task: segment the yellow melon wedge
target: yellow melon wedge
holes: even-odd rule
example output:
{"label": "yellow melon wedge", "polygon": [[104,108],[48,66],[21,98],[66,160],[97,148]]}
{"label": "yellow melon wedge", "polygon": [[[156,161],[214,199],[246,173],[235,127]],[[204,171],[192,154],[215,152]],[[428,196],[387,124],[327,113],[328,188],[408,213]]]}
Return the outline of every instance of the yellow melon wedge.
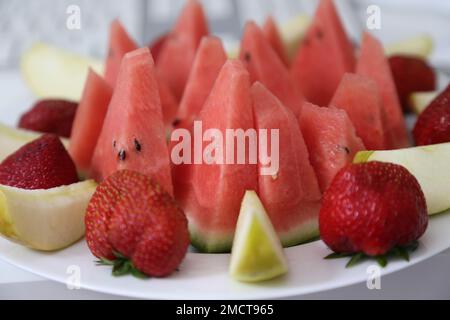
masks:
{"label": "yellow melon wedge", "polygon": [[386,46],[385,49],[386,54],[390,56],[393,55],[407,55],[416,56],[425,59],[430,56],[432,52],[434,47],[433,40],[431,36],[426,34],[416,36],[394,43],[392,43]]}
{"label": "yellow melon wedge", "polygon": [[229,273],[234,279],[245,282],[255,282],[267,280],[277,277],[287,272],[288,268],[282,245],[260,200],[255,191],[247,191],[243,199],[238,220],[233,243]]}
{"label": "yellow melon wedge", "polygon": [[66,248],[84,236],[84,217],[86,208],[90,199],[96,188],[96,184],[92,179],[74,184],[48,189],[29,190],[0,185],[0,233],[5,237],[13,241],[37,250],[50,251]]}
{"label": "yellow melon wedge", "polygon": [[417,115],[427,108],[430,103],[439,95],[439,91],[426,91],[422,92],[416,92],[412,93],[409,97],[409,101],[410,105],[413,110]]}
{"label": "yellow melon wedge", "polygon": [[382,151],[363,151],[359,152],[355,155],[354,162],[357,163],[372,161],[377,161],[393,163],[404,166],[417,179],[424,193],[426,199],[428,211],[430,215],[447,211],[450,207],[450,172],[449,168],[450,160],[450,143],[439,144],[402,149]]}
{"label": "yellow melon wedge", "polygon": [[88,71],[89,67],[93,68],[98,74],[103,74],[103,65],[100,61],[90,58],[71,53],[62,49],[50,46],[43,43],[36,43],[24,53],[21,59],[21,71],[26,82],[33,93],[40,98],[58,98],[76,101],[80,99]]}

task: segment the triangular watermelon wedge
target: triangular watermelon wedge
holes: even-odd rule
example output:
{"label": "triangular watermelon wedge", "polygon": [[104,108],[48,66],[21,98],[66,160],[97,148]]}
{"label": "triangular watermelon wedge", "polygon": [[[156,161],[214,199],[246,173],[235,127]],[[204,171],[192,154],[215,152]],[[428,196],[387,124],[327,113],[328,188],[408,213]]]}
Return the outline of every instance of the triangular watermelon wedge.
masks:
{"label": "triangular watermelon wedge", "polygon": [[371,79],[365,76],[354,74],[345,74],[330,104],[335,107],[345,110],[355,127],[357,135],[363,140],[365,146],[370,150],[382,150],[387,148],[385,140],[385,134],[383,126],[383,106],[381,97],[376,83]]}
{"label": "triangular watermelon wedge", "polygon": [[365,150],[362,140],[357,136],[353,125],[344,110],[331,107],[320,107],[306,102],[303,106],[300,122],[301,129],[309,152],[311,163],[315,170],[322,192],[326,190],[334,177],[339,170],[347,164],[352,162],[354,156],[358,151]]}
{"label": "triangular watermelon wedge", "polygon": [[332,0],[321,0],[312,23],[309,28],[296,56],[291,66],[291,72],[301,91],[307,100],[315,104],[322,106],[327,106],[340,82],[343,75],[347,72],[352,72],[354,68],[355,63],[353,47],[346,34],[335,7]]}
{"label": "triangular watermelon wedge", "polygon": [[394,149],[408,147],[410,144],[400,102],[388,61],[385,56],[382,44],[373,36],[366,32],[363,36],[357,68],[357,73],[372,78],[377,84],[382,98],[384,111],[384,125],[386,134],[387,148]]}
{"label": "triangular watermelon wedge", "polygon": [[118,19],[117,19],[112,22],[110,27],[109,42],[109,48],[108,55],[106,60],[105,73],[105,79],[110,86],[114,88],[119,71],[121,62],[124,55],[129,52],[137,49],[137,45],[127,32],[121,23]]}
{"label": "triangular watermelon wedge", "polygon": [[198,49],[189,77],[178,111],[176,118],[183,123],[181,127],[190,127],[193,121],[198,115],[206,100],[223,65],[227,59],[227,55],[219,38],[210,36],[203,38]]}
{"label": "triangular watermelon wedge", "polygon": [[71,137],[68,150],[76,165],[79,173],[86,177],[89,170],[91,161],[97,141],[99,137],[113,92],[111,86],[100,76],[92,70],[89,70],[83,93],[75,117],[72,128]]}
{"label": "triangular watermelon wedge", "polygon": [[289,58],[282,40],[281,35],[278,28],[276,23],[272,16],[269,16],[266,20],[264,24],[262,29],[266,37],[274,50],[278,55],[287,68],[290,64]]}
{"label": "triangular watermelon wedge", "polygon": [[253,22],[248,22],[245,29],[241,44],[240,53],[239,57],[243,61],[250,73],[252,83],[258,81],[265,85],[271,92],[281,100],[283,104],[292,110],[296,116],[300,115],[303,98],[291,79],[289,72],[277,54],[273,49],[260,28]]}
{"label": "triangular watermelon wedge", "polygon": [[153,61],[148,48],[142,48],[126,54],[122,62],[115,89],[91,163],[91,176],[98,181],[102,181],[117,170],[126,169],[134,170],[153,177],[167,192],[172,193],[172,185],[168,152],[163,124],[161,106]]}
{"label": "triangular watermelon wedge", "polygon": [[[246,190],[257,190],[257,164],[248,164],[247,160],[245,164],[219,164],[215,162],[211,164],[204,163],[189,165],[192,174],[188,174],[190,186],[181,202],[183,208],[188,218],[192,244],[204,252],[229,252],[231,247],[241,202]],[[248,72],[239,60],[229,60],[223,66],[211,92],[199,116],[203,131],[210,129],[217,129],[226,137],[225,129],[241,129],[246,130],[254,127],[250,88],[250,81]],[[203,142],[203,151],[210,143]],[[224,156],[226,157],[225,145],[224,147]],[[235,142],[235,157],[237,144]]]}
{"label": "triangular watermelon wedge", "polygon": [[[257,129],[279,130],[279,170],[272,175],[262,175],[260,170],[258,189],[259,196],[284,246],[295,245],[308,240],[318,235],[318,215],[320,204],[321,194],[315,172],[309,161],[308,151],[296,117],[291,110],[287,108],[267,89],[261,83],[257,82],[251,87],[255,120]],[[269,146],[272,142],[269,135]],[[260,168],[265,167],[260,164]]]}
{"label": "triangular watermelon wedge", "polygon": [[207,22],[201,4],[196,0],[189,0],[185,6],[173,29],[167,37],[158,55],[157,68],[161,75],[167,82],[169,86],[174,93],[178,101],[181,99],[195,56],[196,51],[200,43],[201,38],[209,34]]}

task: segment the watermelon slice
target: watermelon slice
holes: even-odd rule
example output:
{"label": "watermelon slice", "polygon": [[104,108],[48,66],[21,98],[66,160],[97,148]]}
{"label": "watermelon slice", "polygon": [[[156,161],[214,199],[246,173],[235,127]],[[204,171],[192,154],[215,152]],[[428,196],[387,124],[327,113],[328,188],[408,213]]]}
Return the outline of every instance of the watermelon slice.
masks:
{"label": "watermelon slice", "polygon": [[169,159],[164,130],[161,107],[153,60],[148,48],[141,48],[125,55],[120,70],[116,85],[100,136],[97,143],[91,164],[91,176],[98,181],[101,181],[117,170],[126,169],[134,170],[153,177],[158,181],[167,192],[172,193],[172,186]]}
{"label": "watermelon slice", "polygon": [[178,102],[174,94],[164,79],[157,73],[156,75],[161,103],[163,116],[163,120],[166,130],[170,131],[175,120],[178,109]]}
{"label": "watermelon slice", "polygon": [[[180,201],[188,218],[192,244],[200,250],[208,252],[230,252],[235,228],[240,208],[240,204],[246,190],[257,190],[257,164],[249,164],[247,159],[246,164],[194,164],[189,166],[192,171],[188,176],[190,180],[190,186],[185,195]],[[218,129],[225,138],[225,129],[241,129],[246,130],[254,126],[250,89],[250,77],[242,63],[236,60],[230,60],[225,63],[220,72],[212,90],[199,116],[199,120],[202,124],[203,132],[211,128]],[[209,144],[204,142],[203,150]],[[227,153],[224,149],[224,158]]]}
{"label": "watermelon slice", "polygon": [[207,22],[201,4],[196,0],[189,0],[185,6],[174,28],[167,37],[158,55],[157,68],[162,76],[167,82],[169,86],[174,93],[178,101],[181,99],[195,56],[196,51],[200,43],[201,38],[209,34]]}
{"label": "watermelon slice", "polygon": [[266,20],[263,26],[263,30],[264,34],[268,40],[274,50],[278,55],[283,63],[284,63],[287,68],[290,64],[289,58],[282,40],[281,35],[275,22],[272,16],[269,16]]}
{"label": "watermelon slice", "polygon": [[72,127],[71,137],[68,150],[76,165],[79,172],[85,177],[89,170],[92,156],[99,136],[102,128],[104,119],[112,96],[112,89],[106,81],[92,70],[89,70],[88,76],[85,85],[81,100],[78,107]]}
{"label": "watermelon slice", "polygon": [[309,153],[311,162],[317,175],[322,192],[325,191],[338,171],[347,164],[352,162],[354,156],[358,151],[365,150],[363,143],[360,138],[356,136],[355,129],[349,118],[344,110],[331,107],[319,107],[309,103],[304,103],[302,113],[300,119],[300,125]]}
{"label": "watermelon slice", "polygon": [[296,56],[291,67],[291,72],[301,91],[307,100],[315,104],[322,106],[327,106],[340,82],[343,75],[347,72],[352,72],[354,68],[355,63],[353,47],[346,34],[335,8],[332,0],[321,0],[312,23],[309,28]]}
{"label": "watermelon slice", "polygon": [[381,97],[376,84],[373,80],[365,76],[354,74],[345,74],[331,102],[331,105],[346,111],[356,130],[357,135],[361,138],[365,146],[371,150],[379,150],[386,149],[385,136],[383,125],[383,110]]}
{"label": "watermelon slice", "polygon": [[303,98],[292,81],[288,70],[275,52],[259,27],[253,22],[248,22],[245,29],[241,43],[240,58],[245,64],[250,74],[252,82],[259,81],[263,84],[274,94],[280,99],[283,104],[291,109],[297,117],[300,114]]}
{"label": "watermelon slice", "polygon": [[105,80],[110,86],[114,88],[119,71],[121,61],[124,55],[129,52],[137,49],[137,45],[134,41],[129,35],[119,20],[115,19],[112,23],[110,27],[109,44],[109,48],[108,55],[106,60],[105,75]]}
{"label": "watermelon slice", "polygon": [[[318,235],[318,215],[320,204],[321,194],[315,172],[309,161],[307,148],[301,132],[295,115],[286,107],[267,89],[261,83],[256,82],[251,89],[254,106],[254,114],[257,129],[279,129],[279,169],[274,175],[258,175],[258,188],[260,198],[284,246],[295,245],[308,240]],[[269,146],[272,143],[269,138]]]}
{"label": "watermelon slice", "polygon": [[179,108],[176,118],[184,123],[183,127],[190,127],[193,121],[198,115],[206,100],[223,65],[227,59],[226,53],[219,38],[210,36],[203,38],[197,52],[181,102]]}
{"label": "watermelon slice", "polygon": [[388,61],[385,56],[382,44],[370,34],[366,32],[363,36],[359,58],[357,66],[357,73],[371,78],[377,83],[382,99],[384,111],[384,126],[386,134],[387,148],[394,149],[406,147],[410,145],[401,106],[393,78]]}

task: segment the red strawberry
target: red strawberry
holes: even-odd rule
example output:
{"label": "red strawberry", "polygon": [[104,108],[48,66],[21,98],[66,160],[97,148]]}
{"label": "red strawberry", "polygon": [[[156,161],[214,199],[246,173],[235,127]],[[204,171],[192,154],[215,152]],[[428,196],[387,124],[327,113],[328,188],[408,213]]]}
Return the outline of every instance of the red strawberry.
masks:
{"label": "red strawberry", "polygon": [[30,110],[22,115],[18,125],[21,128],[46,133],[53,133],[63,137],[70,137],[73,122],[78,105],[77,103],[63,100],[41,100],[34,105]]}
{"label": "red strawberry", "polygon": [[450,84],[436,99],[432,101],[430,105],[421,113],[414,127],[413,134],[417,145],[425,145],[441,143],[450,142]]}
{"label": "red strawberry", "polygon": [[146,275],[159,277],[166,276],[173,272],[184,258],[190,241],[187,226],[187,219],[172,197],[150,178],[137,172],[127,170],[123,170],[115,173],[99,185],[88,206],[85,219],[87,243],[93,254],[105,263],[114,265],[113,274],[118,275],[130,272],[135,275],[141,272]]}
{"label": "red strawberry", "polygon": [[436,84],[436,78],[433,69],[429,66],[425,60],[416,57],[406,56],[391,56],[389,60],[390,65],[396,86],[398,93],[400,99],[404,110],[408,110],[408,100],[411,93],[417,91],[430,91],[435,90]]}
{"label": "red strawberry", "polygon": [[0,165],[0,183],[6,185],[26,189],[47,189],[64,185],[68,185],[79,181],[74,163],[58,137],[52,134],[47,134],[23,146],[4,160]]}
{"label": "red strawberry", "polygon": [[369,256],[377,256],[386,254],[395,247],[403,247],[410,244],[422,236],[427,227],[428,221],[427,209],[424,195],[416,179],[403,167],[395,164],[376,162],[369,162],[360,164],[351,164],[340,170],[325,193],[319,217],[319,223],[321,238],[332,250],[338,253],[363,253]]}

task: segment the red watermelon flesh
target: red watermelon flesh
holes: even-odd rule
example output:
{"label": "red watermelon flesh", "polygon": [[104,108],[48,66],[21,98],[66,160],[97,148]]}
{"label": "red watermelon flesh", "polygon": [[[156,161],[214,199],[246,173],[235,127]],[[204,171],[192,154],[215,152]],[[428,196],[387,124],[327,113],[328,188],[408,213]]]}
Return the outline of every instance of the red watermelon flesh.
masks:
{"label": "red watermelon flesh", "polygon": [[180,101],[194,60],[196,51],[200,43],[201,38],[209,34],[207,22],[201,4],[196,0],[189,0],[185,6],[173,30],[167,37],[158,55],[157,68],[170,87],[178,101]]}
{"label": "red watermelon flesh", "polygon": [[[279,170],[272,175],[261,175],[261,169],[258,178],[258,189],[259,196],[284,246],[295,245],[310,239],[318,235],[318,216],[321,194],[315,172],[309,161],[308,151],[301,132],[295,115],[286,107],[267,89],[261,83],[257,82],[251,87],[255,120],[257,129],[279,129]],[[268,138],[269,146],[271,142],[269,133]]]}
{"label": "red watermelon flesh", "polygon": [[112,95],[112,89],[101,76],[97,75],[93,70],[89,70],[82,97],[76,113],[72,128],[71,137],[69,147],[69,152],[77,167],[77,170],[84,176],[89,172],[92,156],[103,125],[104,120]]}
{"label": "red watermelon flesh", "polygon": [[365,149],[364,145],[360,138],[356,135],[354,127],[344,110],[331,107],[321,107],[308,103],[304,103],[300,121],[301,128],[309,153],[311,162],[317,175],[322,192],[325,191],[338,171],[347,164],[352,162],[355,153]]}
{"label": "red watermelon flesh", "polygon": [[116,81],[119,71],[121,62],[124,55],[129,52],[137,49],[137,44],[134,42],[118,19],[117,19],[112,22],[110,27],[109,44],[109,48],[108,55],[106,60],[105,73],[105,79],[110,86],[114,88]]}
{"label": "red watermelon flesh", "polygon": [[287,68],[290,64],[290,62],[278,28],[272,16],[269,16],[266,20],[264,24],[262,29],[266,37],[274,50],[278,55]]}
{"label": "red watermelon flesh", "polygon": [[355,128],[357,134],[362,140],[365,146],[370,150],[381,150],[386,149],[385,136],[383,125],[383,110],[381,97],[376,84],[373,80],[365,76],[354,74],[345,74],[332,100],[331,105],[346,111]]}
{"label": "red watermelon flesh", "polygon": [[406,147],[410,145],[401,106],[393,78],[387,58],[385,56],[382,44],[374,37],[368,33],[364,33],[361,46],[359,59],[357,66],[357,73],[372,78],[376,83],[382,98],[384,113],[384,117],[383,121],[386,134],[386,141],[388,149],[394,149]]}
{"label": "red watermelon flesh", "polygon": [[153,60],[148,48],[141,48],[125,55],[120,70],[116,85],[100,136],[96,146],[91,165],[91,176],[98,181],[101,181],[116,171],[124,169],[134,170],[153,177],[167,192],[172,193],[172,185],[168,152],[165,135],[160,101]]}
{"label": "red watermelon flesh", "polygon": [[193,121],[198,115],[206,100],[223,65],[227,59],[227,56],[220,39],[212,36],[203,38],[197,52],[189,77],[179,108],[176,118],[184,123],[184,127],[189,127]]}
{"label": "red watermelon flesh", "polygon": [[322,106],[327,106],[340,82],[343,75],[347,72],[353,72],[355,63],[353,47],[346,34],[335,7],[332,0],[321,0],[312,23],[309,28],[296,56],[291,66],[291,72],[301,91],[307,100],[315,104]]}
{"label": "red watermelon flesh", "polygon": [[252,83],[258,81],[265,85],[272,93],[280,99],[282,103],[293,111],[296,116],[300,115],[303,98],[298,90],[293,83],[288,70],[275,52],[259,27],[253,22],[248,22],[245,29],[241,43],[240,54],[240,58],[244,63],[249,71]]}
{"label": "red watermelon flesh", "polygon": [[[212,252],[226,252],[230,251],[241,202],[246,190],[257,190],[257,164],[250,164],[245,164],[198,164],[190,165],[190,188],[181,201],[184,210],[188,218],[192,244],[203,251]],[[204,132],[211,128],[220,130],[225,138],[225,129],[245,129],[254,128],[252,105],[250,94],[250,76],[240,61],[234,60],[228,60],[223,66],[212,90],[199,116]],[[203,148],[210,144],[203,142]],[[226,150],[223,155],[226,157]]]}
{"label": "red watermelon flesh", "polygon": [[166,130],[171,130],[174,121],[178,110],[178,103],[176,98],[166,82],[157,72],[156,77],[158,82],[158,86],[161,103],[162,108],[163,120]]}

